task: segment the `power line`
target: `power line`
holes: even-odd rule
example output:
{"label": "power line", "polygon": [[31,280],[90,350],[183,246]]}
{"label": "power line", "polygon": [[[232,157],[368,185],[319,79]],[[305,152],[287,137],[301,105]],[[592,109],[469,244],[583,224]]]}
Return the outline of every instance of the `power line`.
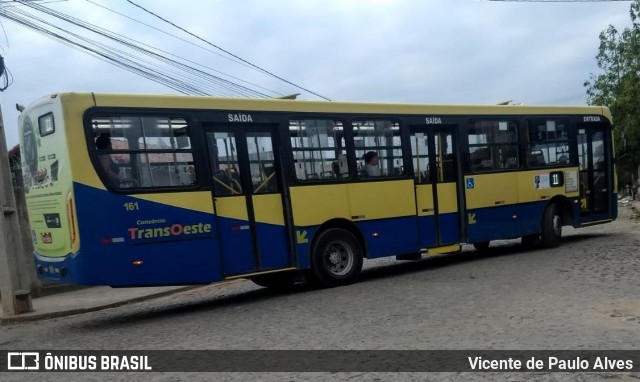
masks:
{"label": "power line", "polygon": [[124,0],[132,5],[157,18],[175,27],[205,43],[245,63],[262,72],[287,83],[297,88],[305,91],[315,95],[326,100],[330,100],[330,99],[303,87],[296,84],[258,66],[216,45],[193,33],[163,17],[137,4],[131,0]]}
{"label": "power line", "polygon": [[[183,70],[203,79],[213,80],[221,86],[228,89],[231,87],[236,89],[239,95],[249,96],[270,97],[267,95],[208,73],[171,59],[127,41],[128,40],[140,44],[140,42],[96,26],[73,17],[46,7],[40,6],[33,4],[29,4],[29,6],[44,13],[68,22],[73,25],[86,29],[101,36],[126,46],[141,53],[159,60],[169,65]],[[159,51],[157,48],[152,48]]]}
{"label": "power line", "polygon": [[[172,37],[214,54],[231,61],[250,68],[250,66],[232,58],[214,51],[173,34],[169,33],[165,31],[114,10],[91,0],[84,0],[96,6],[140,24],[164,34]],[[220,71],[187,59],[180,57],[181,59],[192,63],[233,79],[253,86],[280,96],[283,95],[281,93],[268,89],[259,85]],[[169,54],[175,57],[179,57],[175,55],[157,48],[153,48],[159,51]],[[146,43],[142,45],[149,46]]]}
{"label": "power line", "polygon": [[[101,36],[186,73],[196,78],[194,79],[176,72],[167,72],[156,65],[133,54],[122,51],[83,36],[73,33],[66,28],[62,28],[28,13],[22,9],[14,8],[10,10],[4,9],[5,13],[12,12],[12,14],[18,13],[23,16],[21,20],[11,19],[34,30],[34,25],[25,22],[28,17],[41,24],[35,30],[40,33],[81,50],[103,60],[152,80],[166,85],[184,94],[211,95],[211,90],[218,94],[269,97],[267,95],[203,71],[169,58],[163,55],[142,47],[138,44],[147,45],[57,11],[31,3],[21,2],[21,3],[51,16],[88,30]],[[46,28],[54,28],[60,32],[54,33]],[[156,48],[150,48],[172,55]],[[173,55],[183,60],[189,61],[181,57]],[[63,34],[70,37],[64,39]],[[95,47],[91,50],[89,46]]]}
{"label": "power line", "polygon": [[166,76],[158,75],[156,71],[152,70],[141,65],[136,61],[130,61],[120,59],[116,56],[73,40],[60,34],[56,33],[21,16],[12,13],[4,12],[2,16],[23,26],[45,36],[49,37],[73,48],[84,52],[102,60],[163,85],[167,86],[183,94],[203,94],[190,86],[176,81]]}
{"label": "power line", "polygon": [[[93,56],[158,83],[167,86],[184,94],[199,95],[210,95],[210,93],[199,88],[197,84],[185,82],[184,80],[180,79],[181,75],[167,72],[156,68],[138,57],[107,46],[91,39],[73,33],[27,13],[22,10],[13,9],[10,13],[5,10],[1,15],[6,18],[53,39],[89,54]],[[60,32],[55,32],[49,28],[57,29]],[[16,14],[17,13],[26,14],[26,17]],[[228,91],[223,93],[230,94]]]}

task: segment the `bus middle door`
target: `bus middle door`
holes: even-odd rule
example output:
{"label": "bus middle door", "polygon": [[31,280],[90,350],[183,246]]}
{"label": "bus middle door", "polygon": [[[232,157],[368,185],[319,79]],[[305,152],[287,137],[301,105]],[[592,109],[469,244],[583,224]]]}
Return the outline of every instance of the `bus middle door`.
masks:
{"label": "bus middle door", "polygon": [[212,173],[214,201],[222,260],[223,273],[226,277],[269,270],[285,268],[292,264],[288,243],[287,229],[285,222],[280,182],[277,172],[279,160],[272,129],[249,126],[240,129],[235,124],[232,128],[220,127],[206,133]]}
{"label": "bus middle door", "polygon": [[416,197],[419,226],[419,243],[422,248],[435,247],[450,244],[456,244],[460,242],[460,217],[458,201],[456,141],[454,133],[455,128],[451,126],[426,127],[422,126],[414,126],[411,133],[411,143],[416,185]]}

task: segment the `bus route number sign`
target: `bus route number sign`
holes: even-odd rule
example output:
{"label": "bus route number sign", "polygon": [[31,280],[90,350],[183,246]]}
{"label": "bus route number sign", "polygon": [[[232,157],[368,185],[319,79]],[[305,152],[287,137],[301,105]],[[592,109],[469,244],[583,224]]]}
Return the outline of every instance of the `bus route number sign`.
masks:
{"label": "bus route number sign", "polygon": [[564,173],[561,171],[555,171],[550,173],[550,183],[551,187],[560,187],[564,185]]}

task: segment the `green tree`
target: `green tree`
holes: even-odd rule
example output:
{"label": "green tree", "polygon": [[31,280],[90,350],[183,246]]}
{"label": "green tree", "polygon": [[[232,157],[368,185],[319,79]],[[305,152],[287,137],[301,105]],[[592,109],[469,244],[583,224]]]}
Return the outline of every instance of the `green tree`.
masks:
{"label": "green tree", "polygon": [[[640,163],[640,0],[633,0],[630,7],[631,26],[619,31],[611,25],[599,35],[600,42],[596,62],[601,71],[599,74],[591,74],[589,80],[584,83],[587,94],[587,102],[592,105],[604,105],[610,107],[615,127],[614,136],[620,159],[617,163],[620,186],[629,185],[636,176]],[[627,143],[624,155],[620,156],[623,143]]]}

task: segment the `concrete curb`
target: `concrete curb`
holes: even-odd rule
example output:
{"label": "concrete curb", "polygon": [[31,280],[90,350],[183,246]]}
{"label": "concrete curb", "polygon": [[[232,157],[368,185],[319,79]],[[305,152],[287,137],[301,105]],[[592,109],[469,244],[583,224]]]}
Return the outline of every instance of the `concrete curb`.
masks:
{"label": "concrete curb", "polygon": [[210,285],[197,285],[195,286],[188,286],[171,290],[160,292],[138,297],[127,299],[121,301],[100,305],[83,308],[72,309],[63,311],[38,314],[37,313],[0,319],[0,326],[10,324],[36,321],[48,319],[64,317],[103,310],[112,308],[162,297],[208,286]]}

